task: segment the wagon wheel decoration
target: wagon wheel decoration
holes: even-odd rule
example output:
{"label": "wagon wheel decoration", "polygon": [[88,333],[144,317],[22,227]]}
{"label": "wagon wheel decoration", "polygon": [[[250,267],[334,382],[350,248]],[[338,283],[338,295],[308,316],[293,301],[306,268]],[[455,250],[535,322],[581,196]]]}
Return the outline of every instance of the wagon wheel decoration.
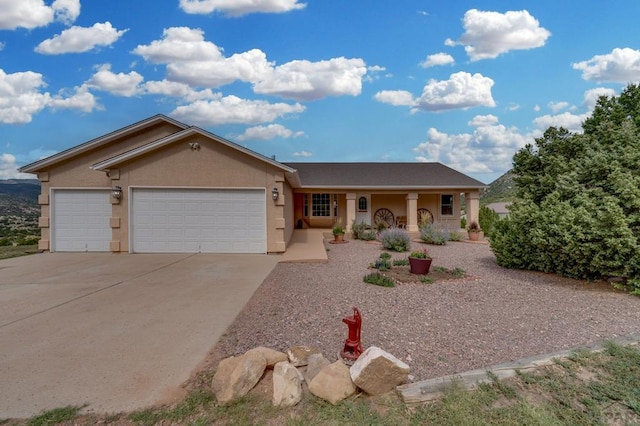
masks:
{"label": "wagon wheel decoration", "polygon": [[388,227],[392,227],[395,223],[395,219],[393,213],[389,209],[385,208],[381,208],[376,211],[374,215],[374,222],[376,225],[381,222],[384,222]]}
{"label": "wagon wheel decoration", "polygon": [[433,224],[434,220],[432,213],[427,209],[423,208],[419,208],[417,211],[418,221],[419,225],[425,222],[429,224]]}

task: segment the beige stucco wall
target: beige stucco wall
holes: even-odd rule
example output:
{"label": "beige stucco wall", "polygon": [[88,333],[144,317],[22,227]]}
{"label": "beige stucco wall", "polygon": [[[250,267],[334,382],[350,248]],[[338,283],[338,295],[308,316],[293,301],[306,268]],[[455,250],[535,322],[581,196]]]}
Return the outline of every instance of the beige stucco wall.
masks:
{"label": "beige stucco wall", "polygon": [[41,195],[39,199],[41,206],[41,239],[38,247],[43,250],[50,250],[51,207],[50,190],[58,188],[111,188],[111,180],[105,173],[95,171],[90,168],[93,164],[176,132],[182,129],[168,122],[162,122],[145,129],[111,141],[104,145],[85,152],[80,155],[47,168],[38,173],[38,177],[41,181]]}
{"label": "beige stucco wall", "polygon": [[283,206],[283,210],[285,226],[285,232],[284,234],[285,242],[288,246],[294,231],[295,227],[295,218],[294,201],[293,190],[291,186],[288,182],[284,182],[283,186],[284,190],[285,205]]}

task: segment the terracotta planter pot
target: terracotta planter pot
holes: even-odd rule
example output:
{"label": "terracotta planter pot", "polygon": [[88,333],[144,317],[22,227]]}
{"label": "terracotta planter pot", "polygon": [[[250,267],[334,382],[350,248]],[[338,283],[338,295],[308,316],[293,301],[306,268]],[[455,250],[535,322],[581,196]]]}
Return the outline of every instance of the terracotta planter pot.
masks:
{"label": "terracotta planter pot", "polygon": [[410,268],[411,274],[424,275],[428,274],[431,265],[432,259],[415,258],[409,257]]}
{"label": "terracotta planter pot", "polygon": [[468,232],[468,237],[470,241],[478,241],[480,237],[480,232]]}
{"label": "terracotta planter pot", "polygon": [[334,235],[334,241],[339,242],[345,241],[344,240],[344,234],[336,234],[338,235]]}

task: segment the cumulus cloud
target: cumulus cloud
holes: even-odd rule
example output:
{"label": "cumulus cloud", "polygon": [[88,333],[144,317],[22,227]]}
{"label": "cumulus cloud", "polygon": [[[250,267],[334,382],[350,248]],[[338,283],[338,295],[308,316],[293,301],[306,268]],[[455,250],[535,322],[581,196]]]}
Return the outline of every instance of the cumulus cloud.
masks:
{"label": "cumulus cloud", "polygon": [[302,151],[294,152],[293,155],[295,157],[311,157],[313,154],[311,152],[305,151],[304,150]]}
{"label": "cumulus cloud", "polygon": [[470,121],[467,124],[472,127],[483,127],[490,126],[495,124],[499,121],[498,117],[491,114],[486,115],[477,115]]}
{"label": "cumulus cloud", "polygon": [[611,53],[603,55],[597,55],[588,60],[572,64],[573,69],[582,71],[582,78],[585,80],[591,80],[599,82],[610,82],[623,83],[636,82],[640,81],[640,50],[636,50],[629,48],[614,48]]}
{"label": "cumulus cloud", "polygon": [[249,140],[270,140],[278,137],[281,138],[287,138],[303,136],[304,132],[299,131],[295,132],[279,124],[271,124],[264,126],[257,126],[246,129],[244,133],[235,138],[240,141]]}
{"label": "cumulus cloud", "polygon": [[42,41],[34,50],[39,53],[51,55],[69,53],[79,53],[88,51],[97,46],[109,46],[118,40],[127,30],[118,30],[112,27],[111,23],[107,21],[104,23],[97,23],[90,27],[84,27],[74,26],[49,39]]}
{"label": "cumulus cloud", "polygon": [[305,107],[299,104],[271,103],[260,100],[248,100],[233,96],[220,96],[216,99],[210,101],[200,100],[187,105],[177,107],[171,114],[175,119],[204,126],[234,123],[256,123],[270,122],[287,115],[304,112]]}
{"label": "cumulus cloud", "polygon": [[172,97],[181,98],[190,102],[198,100],[209,99],[216,99],[219,95],[215,93],[210,89],[196,90],[192,88],[187,84],[165,80],[159,81],[150,81],[143,84],[142,89],[146,94],[161,95]]}
{"label": "cumulus cloud", "polygon": [[560,102],[554,102],[552,101],[548,103],[548,107],[555,113],[559,112],[560,111],[569,107],[571,105],[567,102],[562,101]]}
{"label": "cumulus cloud", "polygon": [[35,177],[32,175],[18,172],[18,167],[16,162],[16,158],[14,155],[7,153],[2,153],[0,156],[0,179],[20,179],[29,178],[33,179]]}
{"label": "cumulus cloud", "polygon": [[33,115],[48,107],[55,109],[73,109],[88,112],[92,111],[96,106],[96,101],[92,94],[88,92],[88,88],[83,86],[76,88],[72,94],[61,93],[53,95],[43,90],[46,85],[41,74],[30,71],[7,74],[0,68],[0,123],[11,124],[22,124],[31,122]]}
{"label": "cumulus cloud", "polygon": [[31,29],[47,25],[55,20],[68,24],[73,23],[80,13],[80,0],[57,0],[53,2],[51,6],[46,6],[43,0],[0,0],[0,29],[7,29],[12,30],[18,28],[22,28]]}
{"label": "cumulus cloud", "polygon": [[540,25],[539,21],[532,16],[527,10],[517,11],[510,11],[503,13],[488,11],[480,11],[476,9],[471,9],[466,12],[463,19],[464,33],[457,42],[450,39],[446,39],[445,44],[449,46],[458,45],[463,45],[471,61],[494,58],[512,50],[521,50],[542,47],[551,33]]}
{"label": "cumulus cloud", "polygon": [[89,87],[116,95],[120,96],[129,97],[136,95],[139,91],[139,85],[143,80],[143,76],[134,71],[127,73],[112,73],[110,64],[104,64],[99,66],[98,65],[98,70],[85,84]]}
{"label": "cumulus cloud", "polygon": [[450,79],[443,81],[430,80],[424,88],[422,95],[417,100],[417,108],[431,111],[435,111],[453,109],[464,109],[479,106],[495,107],[495,103],[492,97],[491,90],[494,82],[491,78],[485,77],[478,73],[472,74],[465,72],[459,72],[450,75]]}
{"label": "cumulus cloud", "polygon": [[582,132],[582,124],[584,121],[590,114],[587,113],[583,114],[573,114],[569,112],[564,112],[564,113],[553,115],[545,115],[535,118],[533,121],[538,129],[544,130],[551,126],[558,127],[563,127],[572,132]]}
{"label": "cumulus cloud", "polygon": [[282,13],[302,9],[306,7],[306,3],[299,3],[298,0],[236,0],[232,1],[226,0],[180,0],[180,6],[184,12],[191,14],[208,14],[214,12],[219,12],[232,17],[237,17],[252,13]]}
{"label": "cumulus cloud", "polygon": [[349,59],[341,57],[317,62],[312,62],[304,60],[296,60],[277,67],[267,74],[264,79],[254,84],[254,92],[262,94],[268,94],[303,101],[316,100],[328,96],[359,95],[362,88],[362,78],[367,72],[366,65],[362,59]]}
{"label": "cumulus cloud", "polygon": [[301,101],[318,99],[329,96],[356,95],[361,94],[362,80],[367,71],[366,65],[362,59],[335,58],[316,62],[296,60],[278,66],[268,61],[265,53],[258,49],[254,49],[224,57],[223,49],[209,41],[205,41],[203,30],[184,27],[165,28],[162,40],[154,41],[147,45],[139,45],[132,51],[149,62],[167,65],[167,80],[188,84],[193,87],[206,87],[213,88],[239,81],[251,83],[256,93],[273,95]]}
{"label": "cumulus cloud", "polygon": [[424,61],[420,63],[420,66],[424,68],[428,68],[436,66],[440,66],[449,65],[455,63],[454,59],[451,55],[444,53],[440,52],[432,55],[428,55]]}
{"label": "cumulus cloud", "polygon": [[[430,128],[427,133],[427,140],[417,146],[413,150],[416,154],[416,161],[431,162],[435,161],[440,162],[467,173],[502,173],[510,168],[513,154],[531,140],[531,136],[520,134],[517,128],[508,128],[496,122],[489,116],[480,116],[473,120],[477,126],[472,133],[452,134],[441,132],[434,128]],[[486,124],[482,125],[483,120]]]}
{"label": "cumulus cloud", "polygon": [[494,82],[491,78],[485,77],[478,73],[474,74],[459,72],[450,75],[449,80],[430,80],[424,88],[420,97],[414,98],[408,91],[381,91],[375,94],[375,100],[397,106],[411,106],[414,113],[418,110],[437,111],[456,109],[466,109],[471,107],[482,106],[494,107],[495,103],[492,97],[491,90]]}

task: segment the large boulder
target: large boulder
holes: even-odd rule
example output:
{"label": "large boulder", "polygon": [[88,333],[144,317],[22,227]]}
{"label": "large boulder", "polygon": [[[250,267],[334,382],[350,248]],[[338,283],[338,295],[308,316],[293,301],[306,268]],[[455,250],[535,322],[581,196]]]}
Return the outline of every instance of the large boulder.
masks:
{"label": "large boulder", "polygon": [[212,380],[212,387],[216,397],[217,401],[220,405],[225,405],[232,402],[245,395],[256,385],[264,373],[267,365],[267,360],[259,351],[249,351],[243,355],[238,357],[231,357],[223,360],[219,363],[217,371]]}
{"label": "large boulder", "polygon": [[410,370],[409,366],[392,355],[377,347],[373,346],[365,350],[350,368],[350,377],[357,386],[369,395],[379,395],[387,392],[406,381]]}
{"label": "large boulder", "polygon": [[315,353],[321,353],[321,350],[319,348],[311,346],[293,346],[287,350],[288,359],[293,365],[297,367],[306,366],[308,363],[308,357]]}
{"label": "large boulder", "polygon": [[324,357],[321,353],[311,354],[308,358],[308,364],[304,373],[304,378],[308,386],[311,381],[322,369],[330,364],[330,361]]}
{"label": "large boulder", "polygon": [[278,363],[282,361],[286,361],[289,357],[283,352],[278,351],[265,347],[257,347],[246,352],[257,352],[264,356],[267,362],[267,368],[273,368]]}
{"label": "large boulder", "polygon": [[334,363],[326,366],[313,378],[309,384],[309,389],[312,394],[320,398],[328,401],[334,405],[340,401],[354,394],[357,389],[351,379],[349,369],[340,359]]}
{"label": "large boulder", "polygon": [[287,361],[277,362],[274,368],[273,375],[273,396],[272,401],[274,406],[283,406],[287,407],[296,405],[302,399],[302,382],[303,378],[297,368]]}

